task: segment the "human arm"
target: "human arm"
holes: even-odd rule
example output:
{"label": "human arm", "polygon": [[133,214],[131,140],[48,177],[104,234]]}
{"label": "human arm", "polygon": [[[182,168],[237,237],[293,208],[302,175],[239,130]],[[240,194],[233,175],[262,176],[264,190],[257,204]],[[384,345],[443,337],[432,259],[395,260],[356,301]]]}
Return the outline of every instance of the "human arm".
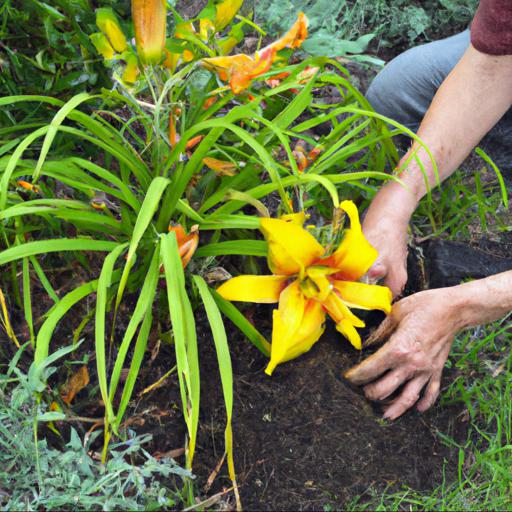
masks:
{"label": "human arm", "polygon": [[[445,80],[439,89],[418,130],[418,135],[430,150],[437,164],[439,182],[451,175],[473,148],[512,105],[512,55],[495,56],[482,53],[470,46],[462,58]],[[379,250],[379,259],[369,272],[370,279],[385,278],[384,282],[390,287],[394,295],[399,295],[407,279],[406,265],[407,247],[407,233],[409,221],[419,201],[427,193],[426,173],[429,187],[436,186],[437,180],[431,160],[425,149],[415,142],[399,164],[400,169],[415,151],[418,159],[412,159],[400,175],[406,187],[394,182],[389,182],[377,193],[368,210],[363,223],[363,229],[368,239]]]}
{"label": "human arm", "polygon": [[[345,377],[355,385],[363,385],[366,396],[372,400],[385,400],[402,385],[405,385],[395,400],[385,406],[384,418],[396,419],[416,403],[419,411],[425,411],[434,403],[439,393],[442,372],[456,334],[462,329],[491,322],[502,317],[512,310],[512,270],[497,275],[451,287],[424,291],[402,299],[394,305],[391,313],[384,321],[372,337],[374,342],[390,339],[383,347],[356,367],[346,372]],[[420,399],[420,393],[425,386],[425,391]]]}

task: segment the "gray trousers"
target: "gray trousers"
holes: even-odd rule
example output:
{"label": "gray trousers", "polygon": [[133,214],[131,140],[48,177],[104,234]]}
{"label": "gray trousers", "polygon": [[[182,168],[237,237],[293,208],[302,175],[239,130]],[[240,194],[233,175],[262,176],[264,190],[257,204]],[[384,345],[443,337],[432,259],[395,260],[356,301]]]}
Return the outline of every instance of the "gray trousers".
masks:
{"label": "gray trousers", "polygon": [[[417,130],[436,92],[446,77],[461,58],[470,43],[470,31],[467,30],[452,37],[411,48],[390,61],[375,78],[368,89],[366,96],[376,111],[401,123],[413,131]],[[510,109],[482,141],[480,145],[507,175],[512,168],[512,111]]]}

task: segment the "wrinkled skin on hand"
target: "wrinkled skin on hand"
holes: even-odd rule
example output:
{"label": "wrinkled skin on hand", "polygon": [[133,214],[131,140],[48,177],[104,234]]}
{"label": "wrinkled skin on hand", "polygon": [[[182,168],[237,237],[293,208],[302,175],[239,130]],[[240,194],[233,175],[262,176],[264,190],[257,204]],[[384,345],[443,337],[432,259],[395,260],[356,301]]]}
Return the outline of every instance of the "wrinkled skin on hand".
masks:
{"label": "wrinkled skin on hand", "polygon": [[423,291],[403,299],[394,305],[391,313],[383,322],[369,340],[367,344],[390,340],[374,354],[347,372],[345,376],[352,384],[364,386],[364,393],[370,400],[379,401],[385,400],[403,384],[403,388],[391,403],[384,405],[384,418],[395,419],[417,403],[417,410],[422,412],[431,407],[439,395],[442,371],[456,334],[462,327],[460,317],[456,313],[456,302],[453,298],[454,291],[450,288]]}

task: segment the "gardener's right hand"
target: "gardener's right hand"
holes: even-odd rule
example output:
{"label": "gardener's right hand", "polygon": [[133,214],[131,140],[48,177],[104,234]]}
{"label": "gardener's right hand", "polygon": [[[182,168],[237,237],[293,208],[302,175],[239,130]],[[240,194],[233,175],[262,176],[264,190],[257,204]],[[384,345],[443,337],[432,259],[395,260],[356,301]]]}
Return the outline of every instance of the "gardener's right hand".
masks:
{"label": "gardener's right hand", "polygon": [[383,284],[389,287],[395,297],[401,294],[407,281],[407,241],[409,220],[417,204],[417,200],[412,192],[395,182],[390,182],[379,190],[369,207],[364,218],[362,225],[366,237],[379,253],[378,258],[367,274],[368,279],[371,284],[383,279]]}

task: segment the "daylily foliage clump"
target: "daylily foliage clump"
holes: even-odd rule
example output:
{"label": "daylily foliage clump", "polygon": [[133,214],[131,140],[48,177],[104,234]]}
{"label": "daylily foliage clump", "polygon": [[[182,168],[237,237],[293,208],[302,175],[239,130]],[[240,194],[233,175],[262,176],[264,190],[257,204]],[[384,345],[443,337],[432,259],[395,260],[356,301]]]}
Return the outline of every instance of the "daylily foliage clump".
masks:
{"label": "daylily foliage clump", "polygon": [[[0,148],[0,268],[0,322],[16,344],[1,288],[23,308],[36,364],[42,366],[54,347],[55,329],[74,307],[87,298],[87,314],[72,333],[73,346],[88,330],[94,329],[94,356],[100,393],[105,409],[105,459],[110,438],[118,435],[133,395],[139,370],[146,364],[148,343],[169,343],[174,349],[183,415],[187,429],[186,467],[192,467],[198,430],[201,382],[195,312],[201,306],[206,313],[216,351],[226,410],[225,448],[230,477],[236,490],[232,436],[233,380],[228,339],[221,312],[271,361],[267,370],[308,350],[321,336],[327,314],[356,348],[362,347],[357,329],[364,325],[350,308],[390,310],[390,290],[357,282],[375,259],[376,252],[363,237],[354,203],[339,201],[339,191],[346,183],[374,178],[393,179],[383,171],[392,168],[398,158],[388,128],[349,81],[347,72],[336,60],[318,56],[290,64],[288,59],[307,37],[307,19],[301,12],[290,30],[268,46],[244,54],[236,52],[249,28],[262,41],[263,31],[239,11],[243,0],[209,0],[197,17],[185,20],[165,0],[132,0],[132,20],[122,20],[112,8],[97,9],[97,32],[89,37],[111,72],[112,87],[93,94],[79,93],[66,101],[48,96],[16,96],[0,98],[0,106],[9,113]],[[327,219],[341,207],[352,222],[337,250],[322,246],[304,224],[306,214],[294,211],[314,211]],[[272,345],[228,299],[280,304],[274,313]],[[240,262],[267,255],[272,276],[238,276],[213,290]],[[84,268],[79,279],[68,280],[65,289],[55,275],[53,253],[64,266]],[[50,307],[43,317],[35,317],[31,299],[34,286],[47,293]],[[259,227],[267,241],[254,234]],[[340,94],[333,100],[330,91],[334,88]],[[67,338],[63,327],[58,340]],[[367,201],[366,191],[357,200]]]}
{"label": "daylily foliage clump", "polygon": [[392,294],[387,287],[356,282],[365,274],[377,257],[377,252],[366,239],[362,231],[356,207],[352,201],[343,201],[339,207],[347,213],[351,224],[338,248],[330,256],[309,231],[303,228],[305,213],[287,215],[279,219],[262,219],[260,228],[268,243],[268,265],[273,274],[269,276],[244,275],[233,278],[219,287],[218,291],[225,299],[258,303],[279,303],[279,307],[273,313],[273,323],[271,357],[266,373],[270,375],[278,364],[294,358],[309,350],[323,333],[326,313],[336,322],[336,329],[347,338],[355,348],[362,349],[360,336],[356,329],[366,326],[349,308],[355,308],[367,310],[377,309],[390,313]]}

